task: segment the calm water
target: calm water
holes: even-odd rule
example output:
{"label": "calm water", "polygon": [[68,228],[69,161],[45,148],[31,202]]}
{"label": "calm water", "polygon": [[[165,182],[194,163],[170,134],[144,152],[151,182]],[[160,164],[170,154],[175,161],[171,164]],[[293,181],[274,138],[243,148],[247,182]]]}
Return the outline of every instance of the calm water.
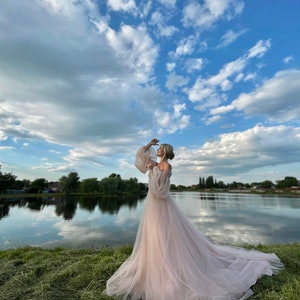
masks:
{"label": "calm water", "polygon": [[[51,197],[38,199],[20,199],[10,203],[0,200],[0,248],[4,249],[19,246],[30,245],[50,248],[54,247],[85,248],[121,245],[125,243],[133,243],[141,215],[144,208],[144,199],[124,201],[124,199],[116,198],[84,197],[77,198],[73,197],[69,199]],[[239,194],[212,194],[193,192],[173,193],[173,197],[188,218],[206,235],[216,242],[228,244],[266,244],[300,242],[300,198],[290,198],[286,197]]]}

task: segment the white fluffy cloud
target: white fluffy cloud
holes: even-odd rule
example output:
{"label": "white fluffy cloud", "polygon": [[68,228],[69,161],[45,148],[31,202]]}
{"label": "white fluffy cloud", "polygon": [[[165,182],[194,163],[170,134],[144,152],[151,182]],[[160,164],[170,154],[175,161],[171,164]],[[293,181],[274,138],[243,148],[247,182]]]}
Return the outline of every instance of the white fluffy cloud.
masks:
{"label": "white fluffy cloud", "polygon": [[194,36],[190,36],[187,38],[183,38],[185,39],[180,40],[176,49],[175,54],[177,56],[181,56],[190,54],[194,52],[194,49],[197,42]]}
{"label": "white fluffy cloud", "polygon": [[114,50],[116,54],[123,62],[128,68],[128,73],[136,76],[137,80],[140,82],[144,82],[148,80],[148,76],[151,75],[153,65],[156,59],[158,50],[152,40],[147,33],[145,27],[141,26],[134,28],[128,25],[122,25],[119,32],[112,29],[102,21],[98,23],[95,22],[100,32],[105,34],[107,40],[110,45]]}
{"label": "white fluffy cloud", "polygon": [[[187,94],[190,101],[197,103],[196,109],[203,110],[211,109],[212,114],[219,110],[228,110],[228,107],[222,107],[221,104],[227,101],[227,92],[231,90],[236,83],[242,80],[246,81],[253,78],[253,73],[246,75],[243,74],[250,60],[256,58],[262,57],[270,47],[270,40],[260,40],[245,54],[232,61],[224,64],[217,74],[205,77],[199,76],[191,88],[186,88],[185,91]],[[213,119],[217,120],[220,118],[215,118]]]}
{"label": "white fluffy cloud", "polygon": [[205,62],[205,60],[201,58],[190,58],[186,60],[185,67],[188,73],[192,73],[194,71],[200,71],[202,68]]}
{"label": "white fluffy cloud", "polygon": [[205,0],[202,4],[195,1],[190,1],[184,8],[183,13],[183,17],[182,21],[185,26],[194,26],[204,28],[208,28],[212,26],[216,22],[223,18],[231,19],[232,17],[237,15],[241,13],[243,9],[244,5],[243,1],[237,0]]}
{"label": "white fluffy cloud", "polygon": [[249,59],[255,57],[261,57],[270,49],[271,45],[271,41],[269,39],[267,40],[261,40],[254,46],[249,50],[247,58]]}
{"label": "white fluffy cloud", "polygon": [[[119,31],[115,31],[107,25],[101,33],[97,27],[98,13],[89,1],[76,4],[75,2],[43,1],[34,2],[35,15],[31,13],[33,3],[22,0],[18,2],[19,16],[15,15],[14,2],[5,1],[5,14],[2,14],[2,23],[9,27],[7,31],[1,30],[0,42],[1,60],[0,81],[1,121],[1,136],[13,135],[17,138],[42,139],[63,145],[72,145],[76,144],[85,157],[97,156],[103,140],[108,138],[121,140],[125,143],[131,143],[120,138],[125,135],[133,138],[140,129],[139,124],[146,128],[151,128],[153,121],[148,113],[149,109],[160,103],[160,91],[150,85],[143,87],[139,84],[151,80],[152,68],[157,56],[157,49],[143,27],[122,26]],[[92,154],[84,154],[85,141],[92,141],[96,144]],[[72,151],[69,157],[75,159]],[[114,2],[115,8],[119,2]]]}
{"label": "white fluffy cloud", "polygon": [[178,28],[175,26],[171,25],[167,25],[167,21],[165,15],[158,11],[155,11],[152,15],[150,24],[156,26],[158,31],[158,35],[164,37],[169,37],[171,36],[178,31]]}
{"label": "white fluffy cloud", "polygon": [[[295,128],[287,126],[279,126],[267,127],[258,125],[250,129],[219,135],[215,140],[206,142],[202,147],[198,148],[190,149],[183,147],[177,149],[175,165],[176,169],[180,169],[182,173],[174,176],[185,174],[194,178],[205,177],[212,175],[219,179],[224,180],[226,179],[227,174],[237,175],[240,179],[245,177],[245,182],[250,182],[247,179],[247,174],[256,168],[268,167],[277,166],[298,161],[300,154],[300,127]],[[289,153],[289,155],[283,155],[283,153]]]}
{"label": "white fluffy cloud", "polygon": [[189,125],[190,120],[190,116],[185,114],[183,114],[183,112],[186,108],[186,104],[177,104],[173,106],[172,112],[163,112],[160,110],[155,110],[155,115],[156,121],[158,124],[159,128],[158,132],[161,133],[166,130],[169,133],[173,133],[177,131],[177,130],[181,130],[185,128]]}
{"label": "white fluffy cloud", "polygon": [[166,82],[166,86],[169,90],[173,90],[177,88],[179,88],[186,85],[188,83],[189,79],[186,77],[172,73],[173,74],[168,75],[167,81]]}
{"label": "white fluffy cloud", "polygon": [[300,70],[284,70],[286,71],[281,71],[275,74],[273,78],[266,80],[262,85],[252,92],[247,94],[243,93],[229,105],[216,108],[211,111],[212,115],[227,113],[233,110],[241,111],[250,116],[263,116],[268,118],[269,120],[279,122],[294,121],[299,120],[300,110],[299,94],[300,94]]}
{"label": "white fluffy cloud", "polygon": [[239,37],[247,32],[247,30],[244,30],[234,31],[230,29],[221,37],[221,39],[220,43],[217,48],[224,47],[225,47],[232,43]]}
{"label": "white fluffy cloud", "polygon": [[290,56],[285,57],[283,60],[283,62],[287,64],[291,62],[291,60],[292,62],[294,58],[292,58],[294,57],[290,55]]}
{"label": "white fluffy cloud", "polygon": [[108,4],[112,9],[117,11],[121,10],[126,11],[135,11],[136,9],[135,1],[133,0],[108,0]]}

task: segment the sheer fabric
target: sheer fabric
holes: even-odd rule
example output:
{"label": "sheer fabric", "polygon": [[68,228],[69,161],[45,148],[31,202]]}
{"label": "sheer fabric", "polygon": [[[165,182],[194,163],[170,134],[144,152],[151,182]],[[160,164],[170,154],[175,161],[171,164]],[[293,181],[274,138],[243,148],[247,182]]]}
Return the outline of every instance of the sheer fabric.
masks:
{"label": "sheer fabric", "polygon": [[225,246],[215,244],[206,237],[186,218],[172,199],[169,191],[171,171],[161,171],[156,164],[155,152],[151,147],[148,151],[143,147],[138,150],[135,163],[138,169],[145,173],[148,169],[149,181],[149,189],[142,218],[140,223],[132,253],[107,282],[107,286],[104,293],[117,299],[146,300],[230,300],[245,299],[253,294],[250,288],[260,276],[276,274],[284,266],[275,254],[267,254],[252,250],[246,250],[242,248]]}

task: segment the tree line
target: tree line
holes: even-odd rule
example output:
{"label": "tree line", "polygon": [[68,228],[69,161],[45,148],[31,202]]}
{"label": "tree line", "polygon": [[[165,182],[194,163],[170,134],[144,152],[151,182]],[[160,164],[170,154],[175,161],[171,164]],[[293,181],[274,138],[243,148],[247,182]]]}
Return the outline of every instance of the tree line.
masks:
{"label": "tree line", "polygon": [[[102,193],[106,195],[111,195],[124,194],[128,195],[133,194],[144,194],[147,190],[147,186],[143,183],[138,182],[137,178],[124,179],[123,180],[119,174],[114,173],[100,180],[94,177],[81,180],[77,172],[70,172],[67,176],[63,176],[56,182],[49,182],[44,178],[38,178],[32,181],[26,179],[22,180],[18,180],[16,176],[11,173],[3,173],[0,169],[0,194],[10,190],[19,191],[23,191],[27,193],[38,193],[49,189],[50,192],[55,190],[67,194],[80,192],[83,193]],[[269,189],[273,188],[282,189],[290,188],[295,186],[299,186],[299,181],[296,177],[286,176],[285,178],[274,183],[270,180],[266,180],[262,182],[243,183],[234,181],[230,183],[226,184],[222,181],[218,181],[212,176],[205,177],[199,177],[199,181],[196,185],[188,186],[171,184],[171,190],[175,191],[192,190],[215,189],[226,189],[249,188],[257,187],[258,188]]]}
{"label": "tree line", "polygon": [[282,189],[294,187],[298,187],[299,185],[299,181],[296,177],[288,176],[281,180],[279,180],[275,183],[274,183],[270,180],[266,180],[262,182],[254,182],[250,183],[252,184],[233,181],[232,183],[226,184],[222,181],[218,181],[212,176],[208,176],[207,178],[203,177],[199,177],[199,181],[198,186],[201,189],[205,189],[218,188],[222,189],[227,188],[227,189],[248,188],[252,188],[257,187],[255,188],[269,189],[273,188]]}
{"label": "tree line", "polygon": [[70,172],[67,176],[63,176],[56,182],[49,182],[44,178],[38,178],[32,181],[28,180],[17,180],[16,176],[10,173],[2,173],[0,170],[0,193],[6,193],[10,191],[22,191],[25,193],[40,193],[45,191],[52,192],[60,192],[68,194],[75,193],[102,193],[106,195],[137,195],[144,194],[147,190],[146,184],[138,182],[137,178],[122,179],[119,174],[113,173],[107,177],[104,178],[99,181],[97,178],[89,178],[81,180],[77,172]]}

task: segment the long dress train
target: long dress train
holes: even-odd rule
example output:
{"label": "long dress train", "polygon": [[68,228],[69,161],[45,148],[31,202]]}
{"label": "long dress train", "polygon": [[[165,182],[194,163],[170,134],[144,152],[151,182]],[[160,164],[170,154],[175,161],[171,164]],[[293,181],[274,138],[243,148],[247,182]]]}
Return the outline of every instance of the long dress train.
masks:
{"label": "long dress train", "polygon": [[246,250],[242,248],[219,245],[215,244],[201,233],[183,214],[171,197],[169,190],[170,184],[171,171],[161,171],[156,164],[156,156],[153,147],[147,150],[143,147],[138,150],[135,160],[136,167],[145,174],[148,169],[149,181],[149,189],[146,200],[144,212],[140,223],[132,253],[107,282],[105,293],[117,299],[174,300],[230,300],[245,299],[254,294],[250,288],[261,276],[275,274],[283,268],[283,264],[275,254],[268,254],[253,250]]}

